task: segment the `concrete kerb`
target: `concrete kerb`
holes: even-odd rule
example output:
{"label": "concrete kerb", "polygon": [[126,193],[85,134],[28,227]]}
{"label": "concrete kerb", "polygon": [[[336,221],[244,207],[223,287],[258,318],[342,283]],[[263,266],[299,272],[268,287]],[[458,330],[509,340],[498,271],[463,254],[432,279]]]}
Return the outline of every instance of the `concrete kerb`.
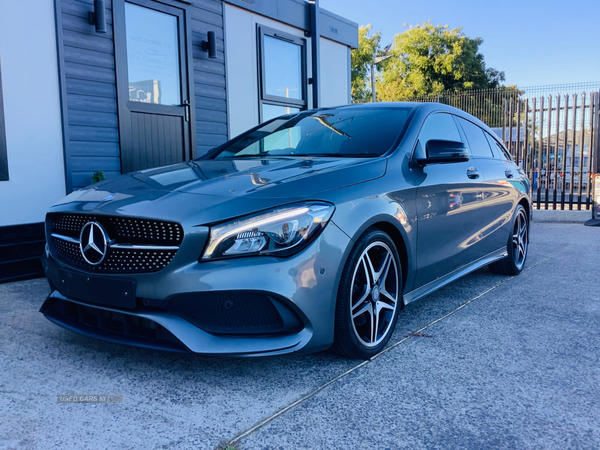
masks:
{"label": "concrete kerb", "polygon": [[583,223],[592,218],[592,211],[588,210],[540,210],[534,209],[532,216],[533,222],[542,223]]}

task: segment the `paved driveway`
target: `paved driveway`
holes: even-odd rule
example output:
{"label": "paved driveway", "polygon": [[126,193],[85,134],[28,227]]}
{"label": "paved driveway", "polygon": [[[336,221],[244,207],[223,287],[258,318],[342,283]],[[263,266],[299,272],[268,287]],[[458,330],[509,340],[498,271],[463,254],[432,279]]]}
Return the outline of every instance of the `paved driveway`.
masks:
{"label": "paved driveway", "polygon": [[[230,441],[238,449],[281,448],[288,449],[505,448],[600,448],[600,229],[574,224],[532,224],[532,242],[526,271],[516,278],[496,276],[484,268],[407,307],[400,316],[396,331],[386,352],[368,362],[347,361],[327,353],[259,359],[221,359],[166,353],[105,343],[80,336],[51,324],[37,311],[48,291],[44,279],[0,285],[0,448],[212,449]],[[58,394],[124,394],[123,404],[57,404]]]}

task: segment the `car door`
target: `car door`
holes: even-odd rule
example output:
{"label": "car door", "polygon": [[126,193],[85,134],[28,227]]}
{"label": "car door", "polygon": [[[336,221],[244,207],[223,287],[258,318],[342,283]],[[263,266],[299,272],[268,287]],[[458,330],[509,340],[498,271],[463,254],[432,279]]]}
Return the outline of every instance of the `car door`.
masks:
{"label": "car door", "polygon": [[[430,164],[420,167],[413,165],[413,172],[417,185],[417,271],[414,289],[422,286],[477,259],[481,252],[480,245],[477,236],[484,223],[480,215],[480,208],[483,203],[483,174],[475,160],[465,162]],[[434,113],[426,118],[419,134],[413,156],[425,155],[425,145],[428,140],[443,140],[464,142],[453,115],[446,113]]]}
{"label": "car door", "polygon": [[486,182],[488,189],[485,200],[487,208],[502,226],[499,228],[494,226],[494,231],[489,240],[490,248],[497,249],[506,246],[507,237],[511,230],[511,221],[513,212],[520,195],[529,192],[528,182],[525,173],[517,166],[504,146],[495,137],[484,131],[493,154],[493,159],[488,159],[485,164]]}

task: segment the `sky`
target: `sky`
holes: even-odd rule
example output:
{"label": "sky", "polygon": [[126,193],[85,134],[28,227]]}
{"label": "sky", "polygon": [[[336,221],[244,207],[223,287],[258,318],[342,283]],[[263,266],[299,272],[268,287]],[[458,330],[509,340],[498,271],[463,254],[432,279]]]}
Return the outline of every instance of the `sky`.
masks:
{"label": "sky", "polygon": [[465,34],[471,38],[481,37],[484,41],[480,48],[487,66],[504,71],[506,76],[505,85],[531,86],[600,81],[600,0],[422,0],[319,0],[320,7],[363,25],[371,24],[374,30],[382,32],[382,47],[393,40],[394,35],[405,30],[404,24],[412,25],[429,20],[435,25],[448,25],[452,28],[462,27]]}

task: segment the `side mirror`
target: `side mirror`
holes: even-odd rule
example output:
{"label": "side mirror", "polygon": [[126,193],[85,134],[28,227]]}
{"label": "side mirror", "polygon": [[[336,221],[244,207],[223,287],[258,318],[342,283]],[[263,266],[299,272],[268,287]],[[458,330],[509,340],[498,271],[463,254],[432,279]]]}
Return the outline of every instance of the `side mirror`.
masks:
{"label": "side mirror", "polygon": [[437,163],[448,163],[465,162],[469,160],[469,154],[465,144],[461,142],[442,140],[429,140],[426,144],[426,158],[417,158],[416,162],[422,166]]}

